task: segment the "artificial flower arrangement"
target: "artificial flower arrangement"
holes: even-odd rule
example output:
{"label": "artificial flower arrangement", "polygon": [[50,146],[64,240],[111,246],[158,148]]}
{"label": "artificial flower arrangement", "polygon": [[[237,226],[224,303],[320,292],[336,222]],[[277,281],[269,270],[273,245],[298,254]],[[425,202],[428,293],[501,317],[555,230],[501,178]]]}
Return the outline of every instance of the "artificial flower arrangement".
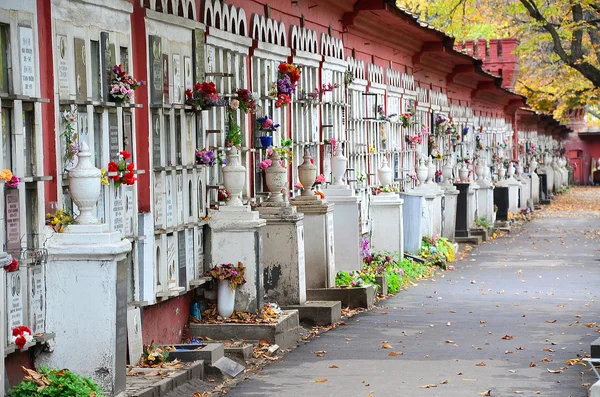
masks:
{"label": "artificial flower arrangement", "polygon": [[409,180],[417,181],[418,180],[416,172],[414,170],[409,173],[406,174],[406,179]]}
{"label": "artificial flower arrangement", "polygon": [[434,149],[433,149],[431,154],[433,160],[437,160],[439,161],[443,160],[443,154],[436,148]]}
{"label": "artificial flower arrangement", "polygon": [[77,143],[78,135],[73,126],[77,121],[78,115],[77,105],[71,105],[70,110],[65,110],[62,114],[64,125],[64,131],[60,135],[65,138],[65,153],[63,156],[63,162],[65,167],[68,165],[72,165],[79,150],[79,146]]}
{"label": "artificial flower arrangement", "polygon": [[508,147],[509,139],[508,137],[503,137],[501,146],[504,150],[505,149]]}
{"label": "artificial flower arrangement", "polygon": [[371,144],[369,146],[369,153],[375,153],[376,151],[375,147]]}
{"label": "artificial flower arrangement", "polygon": [[352,72],[350,70],[346,70],[344,73],[344,83],[346,87],[350,86],[354,80],[354,76]]}
{"label": "artificial flower arrangement", "polygon": [[379,105],[377,107],[377,120],[389,122],[387,121],[391,121],[391,117],[392,118],[398,115],[396,113],[388,115],[386,115],[384,110],[383,106]]}
{"label": "artificial flower arrangement", "polygon": [[280,126],[280,124],[274,123],[273,119],[270,116],[266,115],[263,117],[257,118],[256,121],[257,121],[259,130],[273,132],[277,130]]}
{"label": "artificial flower arrangement", "polygon": [[26,326],[17,326],[12,331],[12,342],[16,345],[19,350],[23,348],[27,343],[33,342],[33,334],[30,328]]}
{"label": "artificial flower arrangement", "polygon": [[148,345],[143,346],[143,354],[138,364],[143,367],[146,366],[157,366],[161,364],[169,361],[169,349],[165,347],[159,347],[154,345],[153,341]]}
{"label": "artificial flower arrangement", "polygon": [[476,149],[479,150],[484,150],[484,147],[481,136],[479,135],[477,135],[476,138]]}
{"label": "artificial flower arrangement", "polygon": [[56,232],[61,233],[65,232],[65,227],[74,223],[74,218],[72,214],[63,209],[59,209],[54,215],[49,213],[46,214],[46,225],[51,226]]}
{"label": "artificial flower arrangement", "polygon": [[526,151],[528,155],[530,155],[535,156],[537,152],[535,143],[531,142],[527,147]]}
{"label": "artificial flower arrangement", "polygon": [[111,81],[110,93],[113,99],[120,101],[124,101],[129,100],[133,98],[134,92],[137,88],[145,84],[145,81],[137,81],[124,70],[121,65],[115,65],[112,69],[114,76]]}
{"label": "artificial flower arrangement", "polygon": [[107,169],[103,167],[100,169],[101,173],[100,180],[102,185],[108,186],[109,184],[108,175],[108,171],[106,170]]}
{"label": "artificial flower arrangement", "polygon": [[228,280],[230,288],[233,290],[246,283],[245,272],[245,266],[240,262],[238,262],[237,266],[231,263],[225,264],[220,264],[215,266],[207,272],[207,276],[209,276],[216,280]]}
{"label": "artificial flower arrangement", "polygon": [[225,140],[225,147],[240,147],[242,143],[242,137],[241,128],[238,124],[233,121],[233,117],[230,117],[229,128]]}
{"label": "artificial flower arrangement", "polygon": [[218,97],[215,82],[197,82],[192,89],[188,89],[185,91],[186,99],[186,104],[193,107],[192,111],[197,111],[211,107],[221,105],[223,104],[223,100]]}
{"label": "artificial flower arrangement", "polygon": [[18,270],[19,268],[19,264],[17,260],[13,258],[10,263],[4,266],[3,269],[7,272],[13,272]]}
{"label": "artificial flower arrangement", "polygon": [[398,191],[397,187],[390,185],[386,186],[381,186],[376,188],[375,191],[375,195],[378,195],[382,193],[397,193]]}
{"label": "artificial flower arrangement", "polygon": [[315,180],[315,184],[321,184],[326,182],[326,179],[324,175],[323,174],[319,174],[316,178]]}
{"label": "artificial flower arrangement", "polygon": [[504,161],[503,157],[497,154],[498,153],[493,153],[492,156],[492,162],[499,164],[503,163]]}
{"label": "artificial flower arrangement", "polygon": [[340,86],[336,83],[332,84],[332,83],[322,85],[321,89],[315,88],[313,92],[307,94],[306,92],[302,91],[300,95],[300,99],[310,104],[318,104],[323,98],[323,93],[331,92]]}
{"label": "artificial flower arrangement", "polygon": [[472,163],[472,159],[467,155],[463,157],[459,157],[457,160],[458,162],[462,162],[466,164],[470,164]]}
{"label": "artificial flower arrangement", "polygon": [[438,135],[447,134],[451,139],[453,144],[458,140],[460,140],[460,135],[457,130],[457,127],[452,118],[452,117],[447,118],[442,115],[437,115],[435,122],[435,134]]}
{"label": "artificial flower arrangement", "polygon": [[197,164],[212,166],[217,162],[217,156],[214,151],[203,148],[202,150],[195,149],[195,156]]}
{"label": "artificial flower arrangement", "polygon": [[280,63],[278,67],[278,78],[277,82],[273,84],[273,88],[269,96],[275,97],[275,107],[280,108],[289,105],[291,101],[291,95],[295,93],[301,74],[299,67],[289,63]]}
{"label": "artificial flower arrangement", "polygon": [[441,170],[436,170],[435,173],[435,177],[436,181],[441,182],[441,179],[443,174]]}
{"label": "artificial flower arrangement", "polygon": [[223,187],[219,187],[218,192],[218,200],[221,201],[229,201],[231,197],[230,198],[230,193]]}
{"label": "artificial flower arrangement", "polygon": [[131,159],[131,154],[127,151],[124,150],[119,153],[119,158],[118,162],[111,161],[108,164],[109,179],[112,179],[117,190],[121,184],[129,185],[133,185],[137,181],[137,177],[135,175],[135,165],[131,162],[126,162],[130,157]]}
{"label": "artificial flower arrangement", "polygon": [[335,155],[337,151],[337,140],[334,138],[328,138],[330,139],[325,139],[324,142],[326,144],[331,144],[332,146],[332,154]]}
{"label": "artificial flower arrangement", "polygon": [[422,144],[423,140],[423,137],[421,133],[418,134],[413,136],[405,136],[405,140],[409,147],[414,148],[418,145],[416,144]]}
{"label": "artificial flower arrangement", "polygon": [[[415,117],[416,112],[414,107],[410,107],[407,112],[400,114],[399,119],[403,128],[408,128],[411,124],[415,123],[411,120]],[[422,126],[426,128],[425,124]]]}
{"label": "artificial flower arrangement", "polygon": [[365,173],[361,171],[357,171],[355,175],[356,175],[356,180],[361,183],[365,181],[367,176],[366,175]]}
{"label": "artificial flower arrangement", "polygon": [[303,190],[304,187],[303,186],[301,182],[296,182],[295,184],[294,182],[293,189],[296,190]]}
{"label": "artificial flower arrangement", "polygon": [[237,98],[232,99],[229,107],[233,110],[241,109],[244,113],[248,114],[252,114],[257,112],[257,96],[247,89],[238,89],[236,92]]}
{"label": "artificial flower arrangement", "polygon": [[19,183],[20,179],[9,170],[7,169],[3,169],[0,173],[0,179],[4,179],[5,183],[9,188],[14,188],[12,189],[18,188]]}

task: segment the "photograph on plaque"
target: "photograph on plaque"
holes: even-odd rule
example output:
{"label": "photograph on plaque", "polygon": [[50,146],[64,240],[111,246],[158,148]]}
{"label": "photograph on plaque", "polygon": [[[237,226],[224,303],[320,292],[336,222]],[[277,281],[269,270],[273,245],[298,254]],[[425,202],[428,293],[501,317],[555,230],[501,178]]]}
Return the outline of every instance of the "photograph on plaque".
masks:
{"label": "photograph on plaque", "polygon": [[[23,325],[23,290],[21,272],[19,271],[6,273],[6,299],[7,329],[11,330],[16,327]],[[12,334],[7,333],[8,344],[12,344]]]}
{"label": "photograph on plaque", "polygon": [[76,97],[77,100],[87,100],[87,79],[86,56],[86,50],[85,39],[75,38],[74,41],[75,69]]}
{"label": "photograph on plaque", "polygon": [[173,66],[173,103],[182,103],[181,78],[181,59],[179,54],[173,54],[173,60],[172,58]]}
{"label": "photograph on plaque", "polygon": [[111,161],[118,161],[119,159],[120,146],[119,141],[119,134],[118,117],[116,113],[108,113],[109,135],[109,157]]}
{"label": "photograph on plaque", "polygon": [[195,258],[194,251],[195,253],[194,244],[194,228],[190,229],[185,229],[185,237],[186,241],[185,245],[186,249],[186,270],[187,272],[186,279],[190,281],[194,279],[196,274],[195,263]]}
{"label": "photograph on plaque", "polygon": [[183,287],[186,288],[187,284],[187,271],[186,266],[187,262],[186,257],[187,252],[186,245],[186,230],[182,230],[177,232],[178,247],[178,282],[179,287]]}
{"label": "photograph on plaque", "polygon": [[19,26],[20,53],[21,69],[21,86],[23,95],[33,97],[35,96],[36,80],[36,74],[34,58],[34,41],[32,28],[25,26]]}
{"label": "photograph on plaque", "polygon": [[70,70],[69,69],[67,57],[68,57],[68,43],[67,36],[61,35],[57,35],[56,39],[57,45],[57,49],[56,53],[57,59],[58,88],[59,88],[59,97],[62,98],[68,99],[70,94],[69,89]]}
{"label": "photograph on plaque", "polygon": [[20,218],[19,189],[5,189],[5,227],[6,249],[8,253],[18,257],[21,251]]}
{"label": "photograph on plaque", "polygon": [[169,90],[169,58],[168,54],[163,54],[163,61],[162,59],[163,67],[162,66],[163,74],[163,103],[167,104],[170,103]]}
{"label": "photograph on plaque", "polygon": [[174,195],[173,180],[173,176],[167,173],[166,178],[165,186],[166,204],[166,221],[167,227],[171,227],[175,225],[174,210]]}
{"label": "photograph on plaque", "polygon": [[153,104],[163,104],[163,70],[161,37],[151,35],[149,38],[149,48],[151,57],[150,64],[150,78],[151,100]]}
{"label": "photograph on plaque", "polygon": [[185,89],[192,89],[193,87],[192,61],[191,58],[187,56],[184,56],[184,77]]}
{"label": "photograph on plaque", "polygon": [[153,194],[154,200],[154,209],[153,207],[155,228],[164,228],[164,184],[163,179],[162,172],[156,172],[154,180],[154,190]]}
{"label": "photograph on plaque", "polygon": [[37,266],[32,266],[28,267],[28,271],[29,275],[28,280],[30,284],[29,289],[29,319],[30,327],[34,334],[37,333],[45,333],[45,319],[46,315],[45,307],[46,303],[45,298],[45,288],[43,268],[40,264]]}
{"label": "photograph on plaque", "polygon": [[176,238],[173,234],[167,235],[167,272],[168,282],[169,288],[177,287],[178,269],[177,265],[176,246]]}
{"label": "photograph on plaque", "polygon": [[159,114],[153,113],[152,116],[152,141],[153,143],[152,150],[153,168],[159,167],[162,165],[161,156],[161,120]]}

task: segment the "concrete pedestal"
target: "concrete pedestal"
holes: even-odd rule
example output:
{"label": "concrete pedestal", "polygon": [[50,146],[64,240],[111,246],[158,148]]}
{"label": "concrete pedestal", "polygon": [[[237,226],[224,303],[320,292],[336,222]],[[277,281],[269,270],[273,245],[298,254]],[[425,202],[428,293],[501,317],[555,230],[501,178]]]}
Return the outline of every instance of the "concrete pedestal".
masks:
{"label": "concrete pedestal", "polygon": [[456,226],[455,232],[455,236],[461,238],[466,237],[470,237],[469,210],[470,206],[469,201],[472,199],[473,195],[470,191],[470,184],[462,183],[456,183],[455,186],[459,192],[457,203]]}
{"label": "concrete pedestal", "polygon": [[402,208],[403,200],[395,193],[382,193],[371,198],[371,216],[373,221],[371,239],[371,243],[374,249],[394,252],[398,252],[402,258],[404,250],[403,229],[403,213]]}
{"label": "concrete pedestal", "polygon": [[545,167],[544,168],[544,173],[546,174],[547,192],[548,196],[552,195],[555,191],[554,175],[554,171],[551,166],[547,166]]}
{"label": "concrete pedestal", "polygon": [[303,304],[306,300],[306,287],[303,214],[297,213],[296,208],[291,206],[288,202],[280,203],[273,203],[265,202],[258,209],[261,219],[266,219],[266,224],[263,228],[262,233],[264,237],[262,244],[264,280],[264,289],[267,297],[281,306]]}
{"label": "concrete pedestal", "polygon": [[431,182],[426,184],[421,185],[411,191],[411,193],[417,194],[423,196],[425,200],[424,203],[421,221],[422,222],[421,229],[423,235],[433,236],[437,234],[441,234],[442,200],[443,190],[435,183]]}
{"label": "concrete pedestal", "polygon": [[477,201],[477,218],[482,218],[483,217],[490,221],[494,220],[493,219],[493,187],[490,185],[484,187],[480,185],[478,190],[476,191]]}
{"label": "concrete pedestal", "polygon": [[442,199],[442,230],[441,235],[451,241],[453,241],[455,237],[456,218],[457,202],[459,192],[453,185],[449,184],[447,185],[442,185],[444,192]]}
{"label": "concrete pedestal", "polygon": [[333,214],[334,226],[334,242],[336,246],[344,248],[336,251],[336,271],[342,270],[347,271],[358,270],[362,268],[361,245],[362,234],[361,231],[360,208],[360,199],[355,195],[354,190],[345,185],[340,186],[332,185],[323,191],[328,201],[336,206]]}
{"label": "concrete pedestal", "polygon": [[475,183],[471,183],[468,192],[469,197],[468,202],[468,226],[470,229],[475,227],[475,221],[478,216],[478,198],[477,191],[479,190],[479,186]]}
{"label": "concrete pedestal", "polygon": [[523,185],[513,177],[506,179],[506,185],[509,189],[509,213],[516,214],[520,212],[520,209],[523,205],[519,203],[520,195],[519,191]]}
{"label": "concrete pedestal", "polygon": [[296,207],[297,211],[304,214],[304,224],[305,234],[304,238],[305,250],[306,284],[306,289],[317,288],[327,288],[335,286],[335,276],[336,272],[334,243],[335,239],[334,228],[334,204],[328,202],[315,195],[316,196],[300,196],[292,201],[292,205]]}
{"label": "concrete pedestal", "polygon": [[128,263],[126,257],[131,248],[130,242],[122,237],[120,232],[108,232],[108,225],[71,225],[65,233],[53,233],[47,242],[48,260],[46,267],[47,288],[46,292],[47,328],[56,331],[54,348],[52,353],[41,355],[36,362],[36,366],[43,365],[55,368],[67,368],[82,375],[90,377],[110,396],[124,395],[126,380],[127,322],[127,283]]}
{"label": "concrete pedestal", "polygon": [[420,248],[423,234],[421,225],[423,214],[423,208],[425,204],[425,199],[422,195],[418,194],[411,190],[412,191],[401,193],[400,197],[403,199],[403,222],[404,250],[409,253],[416,255]]}
{"label": "concrete pedestal", "polygon": [[524,175],[519,177],[518,181],[520,182],[522,186],[520,190],[520,208],[528,208],[533,209],[532,195],[531,186],[531,179]]}
{"label": "concrete pedestal", "polygon": [[216,265],[226,263],[236,264],[240,261],[246,268],[246,277],[247,283],[236,289],[235,310],[254,312],[262,306],[264,291],[263,283],[262,238],[261,232],[266,223],[265,219],[259,219],[259,213],[251,210],[249,206],[226,206],[216,210],[209,210],[210,219],[209,226],[208,245],[207,249],[210,265]]}

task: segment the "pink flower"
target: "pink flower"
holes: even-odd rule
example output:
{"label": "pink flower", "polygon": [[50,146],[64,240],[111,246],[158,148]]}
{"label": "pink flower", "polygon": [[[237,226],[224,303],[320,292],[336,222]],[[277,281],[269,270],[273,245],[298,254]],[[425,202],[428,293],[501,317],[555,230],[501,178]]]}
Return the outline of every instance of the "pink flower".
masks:
{"label": "pink flower", "polygon": [[272,165],[272,161],[269,159],[267,159],[263,161],[259,164],[259,166],[262,170],[266,170],[268,168]]}
{"label": "pink flower", "polygon": [[318,183],[325,183],[326,179],[323,174],[321,174],[317,176],[315,182]]}

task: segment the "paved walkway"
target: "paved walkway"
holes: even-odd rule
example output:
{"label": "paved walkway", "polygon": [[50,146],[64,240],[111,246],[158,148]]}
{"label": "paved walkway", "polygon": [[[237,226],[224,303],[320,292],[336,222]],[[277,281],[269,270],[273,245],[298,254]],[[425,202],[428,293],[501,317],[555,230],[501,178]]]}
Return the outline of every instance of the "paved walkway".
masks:
{"label": "paved walkway", "polygon": [[[288,353],[281,361],[270,365],[257,374],[228,391],[227,396],[433,396],[456,397],[484,395],[499,396],[588,396],[585,384],[595,382],[590,368],[579,365],[568,366],[565,361],[589,353],[590,342],[600,335],[600,321],[596,290],[600,287],[600,189],[576,189],[566,197],[561,197],[553,207],[568,210],[559,219],[551,209],[517,233],[480,246],[464,261],[456,264],[456,270],[443,273],[387,300],[375,311],[354,317],[348,323]],[[327,351],[323,358],[316,356],[316,351]],[[385,342],[392,348],[382,348]]]}

